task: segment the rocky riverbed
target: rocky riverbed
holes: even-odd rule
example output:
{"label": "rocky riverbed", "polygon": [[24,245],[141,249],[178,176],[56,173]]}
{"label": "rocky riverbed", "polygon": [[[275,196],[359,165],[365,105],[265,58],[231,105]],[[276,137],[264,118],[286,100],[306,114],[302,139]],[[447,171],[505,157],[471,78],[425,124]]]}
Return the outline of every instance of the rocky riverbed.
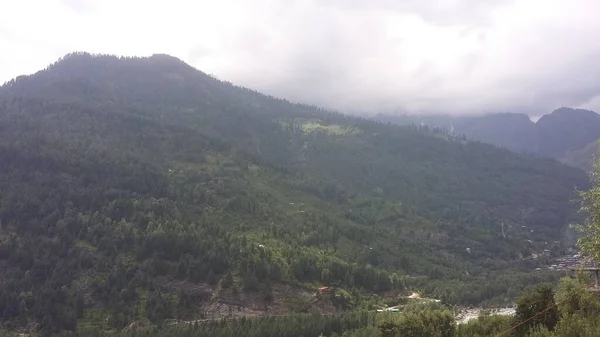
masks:
{"label": "rocky riverbed", "polygon": [[484,309],[482,308],[473,308],[471,309],[466,309],[462,311],[456,316],[456,320],[458,324],[463,324],[473,319],[475,319],[485,314],[494,315],[513,316],[515,313],[515,309],[513,308]]}

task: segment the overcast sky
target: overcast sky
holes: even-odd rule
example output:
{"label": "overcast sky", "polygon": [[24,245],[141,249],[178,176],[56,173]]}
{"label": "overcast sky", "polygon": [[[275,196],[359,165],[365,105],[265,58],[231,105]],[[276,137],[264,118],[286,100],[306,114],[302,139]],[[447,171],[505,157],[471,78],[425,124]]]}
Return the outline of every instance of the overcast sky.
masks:
{"label": "overcast sky", "polygon": [[347,111],[376,112],[386,110],[410,112],[478,113],[508,111],[540,115],[562,106],[580,107],[600,110],[600,0],[272,0],[198,0],[194,1],[106,0],[0,0],[0,82],[41,69],[65,54],[74,51],[144,56],[159,53],[171,54],[216,77],[281,97]]}

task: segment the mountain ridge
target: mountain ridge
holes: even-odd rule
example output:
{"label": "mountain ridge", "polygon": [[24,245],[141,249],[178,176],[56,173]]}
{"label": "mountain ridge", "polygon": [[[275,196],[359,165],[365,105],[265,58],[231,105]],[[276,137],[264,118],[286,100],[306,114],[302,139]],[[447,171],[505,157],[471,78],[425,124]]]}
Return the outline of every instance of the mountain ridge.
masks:
{"label": "mountain ridge", "polygon": [[[403,125],[421,123],[434,127],[448,130],[454,134],[463,135],[470,139],[477,140],[519,152],[533,153],[556,159],[588,171],[591,167],[592,157],[589,150],[581,151],[600,137],[600,115],[590,110],[561,107],[548,114],[544,115],[534,122],[526,115],[521,113],[496,113],[480,116],[431,116],[413,117],[381,115],[376,119]],[[578,153],[577,158],[573,158],[573,153]]]}
{"label": "mountain ridge", "polygon": [[[567,223],[578,219],[570,202],[575,188],[585,188],[589,182],[582,171],[550,160],[511,152],[425,128],[390,125],[272,98],[213,78],[171,58],[123,58],[76,53],[33,75],[18,78],[0,87],[0,268],[0,297],[3,321],[21,327],[35,321],[46,334],[90,326],[100,330],[121,329],[133,321],[145,318],[156,325],[169,318],[194,319],[208,315],[222,315],[215,306],[219,299],[255,300],[243,304],[247,309],[270,307],[284,312],[360,308],[384,301],[384,293],[400,294],[415,289],[453,304],[503,303],[531,283],[555,278],[554,273],[530,271],[548,261],[528,258],[531,254],[548,248],[557,256],[569,245],[561,241]],[[304,304],[302,288],[315,292],[318,285],[334,285],[341,296]],[[198,295],[197,287],[211,289],[210,299]]]}

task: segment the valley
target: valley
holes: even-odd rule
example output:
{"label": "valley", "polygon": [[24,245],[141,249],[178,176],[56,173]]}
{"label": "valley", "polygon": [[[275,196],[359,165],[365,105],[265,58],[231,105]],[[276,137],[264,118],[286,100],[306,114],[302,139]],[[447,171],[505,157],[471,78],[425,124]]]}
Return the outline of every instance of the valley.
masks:
{"label": "valley", "polygon": [[488,143],[520,153],[528,153],[556,159],[564,163],[590,172],[598,147],[597,141],[600,137],[600,116],[595,111],[562,107],[542,116],[534,122],[527,115],[520,113],[494,113],[478,116],[466,116],[432,115],[417,116],[407,115],[379,115],[374,119],[401,125],[425,125],[432,128],[437,128],[457,136],[465,136],[469,139]]}

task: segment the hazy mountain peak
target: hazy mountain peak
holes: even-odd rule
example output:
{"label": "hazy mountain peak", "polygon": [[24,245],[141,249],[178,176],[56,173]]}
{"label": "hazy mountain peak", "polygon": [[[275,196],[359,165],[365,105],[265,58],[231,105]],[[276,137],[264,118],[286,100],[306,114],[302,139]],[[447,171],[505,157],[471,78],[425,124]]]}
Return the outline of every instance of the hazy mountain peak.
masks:
{"label": "hazy mountain peak", "polygon": [[562,123],[575,124],[586,123],[591,122],[596,123],[600,123],[600,115],[593,111],[584,109],[577,109],[565,107],[560,108],[555,110],[551,113],[543,116],[538,120],[538,124],[550,123],[554,121]]}
{"label": "hazy mountain peak", "polygon": [[186,63],[180,59],[174,56],[172,56],[168,54],[161,53],[157,53],[147,58],[153,60],[158,60],[162,61],[169,62]]}
{"label": "hazy mountain peak", "polygon": [[215,94],[221,91],[222,82],[196,69],[177,58],[164,54],[156,54],[149,57],[120,57],[112,55],[91,54],[86,52],[78,52],[65,55],[53,64],[31,76],[23,76],[9,82],[0,89],[21,96],[43,96],[50,100],[68,101],[85,99],[106,102],[122,101],[129,104],[145,106],[157,104],[164,98],[156,97],[157,92],[171,100],[171,104],[185,107],[196,106],[203,101],[203,94],[210,92]]}
{"label": "hazy mountain peak", "polygon": [[[467,138],[486,142],[518,152],[526,152],[535,153],[556,158],[585,169],[589,169],[593,152],[595,152],[595,142],[600,136],[600,115],[590,110],[561,107],[533,122],[527,114],[506,112],[495,113],[479,116],[436,116],[435,119],[429,118],[424,120],[425,124],[431,126],[439,126],[451,129],[454,134],[464,134]],[[410,119],[402,116],[392,117],[384,117],[380,116],[379,119],[400,124],[416,124],[417,118]]]}
{"label": "hazy mountain peak", "polygon": [[599,115],[595,112],[590,110],[584,109],[578,109],[566,107],[562,107],[553,111],[550,115],[559,116],[564,116],[568,115],[569,117],[573,117],[574,115],[581,116],[592,116],[596,117]]}
{"label": "hazy mountain peak", "polygon": [[[116,79],[124,77],[120,73],[126,73],[131,75],[144,73],[148,76],[154,76],[158,74],[168,74],[172,76],[174,74],[182,75],[189,77],[199,76],[205,78],[210,76],[196,69],[177,58],[166,54],[155,54],[149,57],[121,57],[113,55],[99,54],[93,54],[86,52],[74,52],[65,55],[43,70],[39,71],[35,74],[35,81],[40,85],[43,81],[46,84],[54,83],[54,81],[67,81],[88,79],[93,77],[97,79]],[[34,76],[21,76],[11,81],[7,82],[7,86],[13,86],[21,80],[34,77]]]}

